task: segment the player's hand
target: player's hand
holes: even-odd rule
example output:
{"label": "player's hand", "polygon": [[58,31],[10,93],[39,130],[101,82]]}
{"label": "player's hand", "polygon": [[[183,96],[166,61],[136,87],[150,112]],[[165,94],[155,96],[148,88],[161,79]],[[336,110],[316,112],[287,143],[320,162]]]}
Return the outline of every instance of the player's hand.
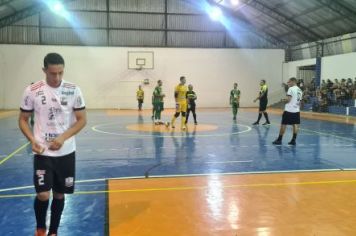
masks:
{"label": "player's hand", "polygon": [[254,99],[253,102],[255,103],[257,100],[258,99]]}
{"label": "player's hand", "polygon": [[34,153],[41,154],[45,151],[45,147],[42,146],[36,142],[35,142],[33,143],[32,144],[32,150]]}
{"label": "player's hand", "polygon": [[62,147],[65,140],[59,136],[59,137],[56,138],[51,141],[49,147],[50,150],[58,150]]}

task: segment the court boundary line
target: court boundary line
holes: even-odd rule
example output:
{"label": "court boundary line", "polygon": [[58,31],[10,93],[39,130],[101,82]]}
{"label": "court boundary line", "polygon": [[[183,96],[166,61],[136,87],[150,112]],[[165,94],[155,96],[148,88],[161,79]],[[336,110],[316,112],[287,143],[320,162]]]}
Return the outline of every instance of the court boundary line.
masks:
{"label": "court boundary line", "polygon": [[[265,183],[239,184],[235,185],[225,185],[221,186],[222,189],[245,188],[273,187],[301,186],[320,185],[345,184],[356,184],[356,179],[345,179],[341,180],[334,180],[316,181],[294,182],[287,182]],[[78,191],[73,193],[73,195],[77,195],[108,194],[120,193],[143,192],[166,191],[174,191],[197,190],[202,190],[211,188],[208,185],[204,186],[187,186],[175,187],[153,188],[131,189],[109,190],[87,191]],[[0,199],[10,198],[27,197],[32,197],[36,194],[14,194],[12,195],[0,195]]]}
{"label": "court boundary line", "polygon": [[[152,175],[147,178],[172,178],[189,177],[212,176],[217,176],[240,175],[249,175],[274,174],[297,173],[307,173],[340,172],[356,171],[356,169],[348,168],[350,169],[324,169],[302,170],[295,170],[273,171],[264,171],[242,172],[237,172],[217,173],[213,173],[193,174],[171,175]],[[77,184],[83,183],[104,182],[110,180],[114,180],[137,179],[145,179],[145,176],[132,176],[128,177],[124,177],[102,178],[94,179],[80,180],[74,182]],[[0,189],[0,192],[7,192],[21,190],[29,189],[34,187],[32,184],[27,186],[15,187],[10,188]],[[36,194],[23,194],[23,196],[33,196]],[[2,197],[6,195],[0,195],[0,200]],[[13,195],[14,197],[19,196],[17,195]],[[9,194],[5,196],[10,196]]]}
{"label": "court boundary line", "polygon": [[22,145],[22,146],[18,148],[14,151],[8,155],[3,159],[0,161],[0,165],[1,165],[11,158],[20,151],[27,147],[30,143],[31,142],[28,142]]}
{"label": "court boundary line", "polygon": [[[351,138],[347,137],[340,136],[332,133],[322,132],[317,131],[310,129],[305,128],[301,128],[301,125],[299,125],[299,130],[300,130],[304,131],[319,134],[317,135],[330,136],[335,137],[341,139],[348,140],[354,142],[356,142],[356,139]],[[241,118],[246,121],[247,120],[251,120],[246,117],[247,116],[240,115]],[[280,125],[280,123],[272,122],[271,121],[271,125],[281,126]],[[319,121],[323,121],[325,120],[320,120],[316,119],[315,120]],[[341,124],[345,124],[347,123],[343,123]]]}

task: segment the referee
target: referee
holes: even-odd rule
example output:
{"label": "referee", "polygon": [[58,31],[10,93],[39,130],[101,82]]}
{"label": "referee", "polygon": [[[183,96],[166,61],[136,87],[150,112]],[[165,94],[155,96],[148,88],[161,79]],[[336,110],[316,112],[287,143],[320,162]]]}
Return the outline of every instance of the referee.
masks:
{"label": "referee", "polygon": [[258,96],[254,101],[255,103],[258,99],[260,101],[259,104],[259,113],[257,121],[254,123],[252,124],[254,125],[258,125],[263,113],[264,116],[266,121],[263,125],[270,125],[270,123],[268,115],[266,111],[268,102],[268,97],[267,99],[268,93],[268,87],[265,80],[261,80],[260,83],[260,91]]}

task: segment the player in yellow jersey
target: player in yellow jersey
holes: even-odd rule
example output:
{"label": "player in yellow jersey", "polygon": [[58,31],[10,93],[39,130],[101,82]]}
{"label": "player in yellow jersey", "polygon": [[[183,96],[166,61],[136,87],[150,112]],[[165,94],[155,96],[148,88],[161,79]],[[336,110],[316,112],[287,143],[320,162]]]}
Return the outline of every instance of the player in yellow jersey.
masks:
{"label": "player in yellow jersey", "polygon": [[178,117],[180,113],[182,114],[181,125],[181,129],[184,130],[186,129],[186,124],[185,124],[187,108],[187,100],[186,96],[188,89],[186,85],[185,86],[186,80],[187,79],[183,76],[181,76],[180,79],[180,84],[178,84],[175,88],[174,97],[175,95],[176,106],[176,110],[174,115],[172,119],[171,126],[173,128],[175,128],[175,121],[177,117]]}
{"label": "player in yellow jersey", "polygon": [[140,84],[136,93],[136,98],[138,102],[138,110],[141,111],[142,109],[142,105],[144,101],[144,92],[141,85]]}

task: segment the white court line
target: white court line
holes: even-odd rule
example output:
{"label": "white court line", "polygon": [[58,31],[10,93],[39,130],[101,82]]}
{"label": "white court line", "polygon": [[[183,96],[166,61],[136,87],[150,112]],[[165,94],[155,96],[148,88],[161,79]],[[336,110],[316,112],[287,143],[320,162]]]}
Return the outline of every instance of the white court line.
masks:
{"label": "white court line", "polygon": [[220,161],[206,162],[204,163],[213,164],[217,164],[232,163],[249,163],[254,161],[252,160],[248,160],[244,161]]}
{"label": "white court line", "polygon": [[[214,176],[237,175],[260,174],[275,174],[292,173],[315,172],[320,172],[351,171],[355,171],[356,169],[314,169],[312,170],[295,170],[273,171],[259,171],[243,172],[239,172],[217,173],[213,173],[193,174],[171,175],[153,175],[148,177],[151,178],[163,178],[180,177],[184,177],[207,176]],[[74,182],[77,183],[82,183],[99,182],[103,182],[107,180],[112,180],[135,179],[142,179],[146,177],[144,176],[133,176],[129,177],[124,177],[102,178],[97,179],[79,180]],[[31,185],[29,186],[15,187],[3,189],[0,189],[0,192],[14,191],[19,190],[35,188],[33,187],[35,186]]]}
{"label": "white court line", "polygon": [[[109,132],[101,130],[99,128],[104,126],[108,126],[116,124],[119,124],[116,122],[114,123],[106,123],[93,126],[91,128],[92,131],[100,133],[113,135],[120,136],[138,138],[142,138],[163,137],[187,137],[186,133],[181,134],[174,132],[173,134],[167,135],[161,135],[147,134],[149,135],[143,134],[137,134],[123,133]],[[228,136],[245,133],[251,131],[252,129],[250,126],[236,123],[235,126],[241,126],[246,128],[245,130],[236,132],[225,133],[205,134],[195,134],[194,137],[215,137]],[[189,136],[192,133],[188,133]]]}

